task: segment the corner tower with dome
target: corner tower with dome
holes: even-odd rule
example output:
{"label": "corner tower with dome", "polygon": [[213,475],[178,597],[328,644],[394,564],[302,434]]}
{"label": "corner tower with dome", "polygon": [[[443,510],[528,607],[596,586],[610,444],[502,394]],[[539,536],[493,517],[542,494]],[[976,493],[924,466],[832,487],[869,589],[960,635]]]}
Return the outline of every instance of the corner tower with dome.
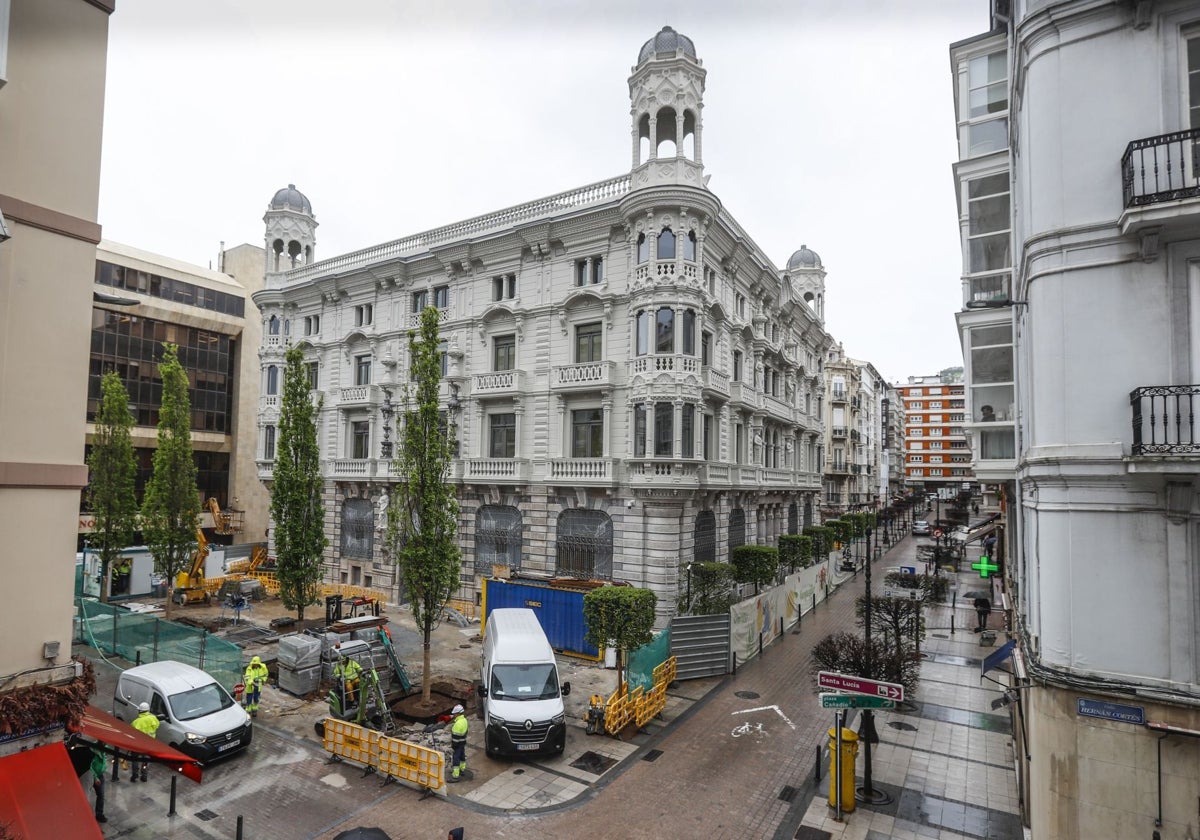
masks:
{"label": "corner tower with dome", "polygon": [[[660,626],[682,608],[689,563],[726,560],[738,544],[778,545],[778,538],[817,521],[824,464],[824,359],[834,343],[824,328],[824,267],[814,252],[802,247],[780,270],[709,189],[703,163],[705,69],[690,38],[666,26],[643,44],[629,78],[631,155],[629,171],[497,212],[418,232],[319,262],[313,256],[315,221],[307,198],[290,186],[276,195],[266,216],[267,287],[254,296],[268,325],[261,352],[266,361],[290,342],[302,345],[321,404],[319,434],[324,462],[328,579],[383,591],[393,602],[402,598],[378,509],[397,477],[387,453],[398,438],[391,425],[409,379],[407,335],[425,306],[438,308],[445,356],[442,398],[448,427],[458,439],[452,474],[461,502],[462,603],[479,604],[483,581],[502,567],[515,577],[625,581],[657,592]],[[271,481],[275,414],[263,403],[259,477]]]}

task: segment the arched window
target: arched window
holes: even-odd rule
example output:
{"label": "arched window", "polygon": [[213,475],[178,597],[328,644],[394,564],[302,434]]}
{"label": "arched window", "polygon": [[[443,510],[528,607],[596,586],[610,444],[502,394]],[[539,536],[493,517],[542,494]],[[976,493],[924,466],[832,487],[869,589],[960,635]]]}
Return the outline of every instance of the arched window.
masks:
{"label": "arched window", "polygon": [[674,332],[674,310],[665,307],[658,310],[656,314],[656,322],[655,353],[673,353],[675,337]]}
{"label": "arched window", "polygon": [[343,557],[372,558],[375,517],[374,507],[369,499],[347,499],[343,504],[341,520],[341,553]]}
{"label": "arched window", "polygon": [[278,395],[278,366],[272,365],[267,367],[266,388],[267,395]]}
{"label": "arched window", "polygon": [[683,315],[682,342],[682,353],[688,355],[696,356],[695,341],[695,335],[696,315],[694,311],[686,309]]}
{"label": "arched window", "polygon": [[584,579],[612,579],[613,529],[611,520],[605,512],[587,509],[569,509],[559,514],[557,522],[555,575],[562,577],[572,577]]}
{"label": "arched window", "polygon": [[675,235],[670,228],[664,228],[658,236],[657,259],[674,259],[676,255]]}
{"label": "arched window", "polygon": [[643,233],[638,235],[637,244],[637,263],[642,264],[647,262],[649,258],[649,250],[647,236]]}
{"label": "arched window", "polygon": [[709,562],[715,562],[716,558],[715,552],[716,546],[716,526],[715,517],[712,511],[702,511],[697,516],[694,528],[694,562],[700,563]]}
{"label": "arched window", "polygon": [[689,231],[687,235],[682,242],[682,259],[695,262],[696,257],[696,236],[694,231]]}
{"label": "arched window", "polygon": [[280,321],[278,317],[274,315],[272,315],[269,320],[268,325],[268,335],[279,335],[280,329]]}
{"label": "arched window", "polygon": [[521,567],[523,521],[521,512],[516,507],[496,505],[482,505],[477,512],[475,538],[475,572],[490,575],[494,565],[504,565],[515,571]]}
{"label": "arched window", "polygon": [[646,355],[649,351],[649,342],[650,324],[651,312],[644,310],[637,312],[635,325],[636,339],[636,355]]}
{"label": "arched window", "polygon": [[729,518],[728,536],[729,560],[732,560],[733,552],[735,548],[745,544],[746,528],[745,512],[740,508],[736,508],[731,511]]}

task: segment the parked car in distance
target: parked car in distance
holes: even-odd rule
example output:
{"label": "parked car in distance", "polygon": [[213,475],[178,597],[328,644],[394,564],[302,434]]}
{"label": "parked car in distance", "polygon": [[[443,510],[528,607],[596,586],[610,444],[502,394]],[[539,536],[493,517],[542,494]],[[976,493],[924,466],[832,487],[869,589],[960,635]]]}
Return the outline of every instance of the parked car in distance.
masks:
{"label": "parked car in distance", "polygon": [[912,534],[915,536],[929,536],[931,532],[930,524],[924,520],[916,520],[912,526]]}

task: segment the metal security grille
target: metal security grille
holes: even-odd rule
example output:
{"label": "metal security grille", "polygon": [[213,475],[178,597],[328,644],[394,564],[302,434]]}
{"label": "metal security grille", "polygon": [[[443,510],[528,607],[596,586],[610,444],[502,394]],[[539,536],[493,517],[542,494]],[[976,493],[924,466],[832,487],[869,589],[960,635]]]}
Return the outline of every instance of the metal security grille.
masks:
{"label": "metal security grille", "polygon": [[612,579],[613,530],[610,518],[604,512],[589,510],[566,510],[558,516],[556,544],[556,575],[589,579]]}
{"label": "metal security grille", "polygon": [[518,509],[512,506],[484,505],[477,511],[475,539],[475,571],[485,574],[491,574],[493,565],[507,565],[512,571],[520,568],[522,557],[522,515]]}
{"label": "metal security grille", "polygon": [[714,562],[716,558],[715,552],[716,548],[716,525],[714,513],[710,511],[702,511],[697,516],[694,531],[694,561],[699,563]]}
{"label": "metal security grille", "polygon": [[728,532],[729,530],[728,538],[729,556],[731,560],[735,548],[745,544],[746,524],[744,511],[740,508],[736,508],[730,514]]}
{"label": "metal security grille", "polygon": [[788,512],[788,535],[794,535],[798,534],[798,505],[794,502],[789,505]]}
{"label": "metal security grille", "polygon": [[670,637],[670,655],[676,657],[676,676],[678,680],[694,679],[728,673],[730,665],[730,643],[731,623],[730,614],[726,612],[714,615],[676,616],[671,620]]}
{"label": "metal security grille", "polygon": [[369,559],[373,554],[374,520],[374,508],[369,499],[348,499],[343,503],[341,529],[341,552],[342,556]]}

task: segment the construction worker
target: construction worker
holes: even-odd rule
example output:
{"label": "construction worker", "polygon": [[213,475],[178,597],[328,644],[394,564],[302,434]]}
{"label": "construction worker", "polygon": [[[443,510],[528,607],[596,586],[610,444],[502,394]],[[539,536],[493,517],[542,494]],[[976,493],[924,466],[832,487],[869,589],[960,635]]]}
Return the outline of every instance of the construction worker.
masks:
{"label": "construction worker", "polygon": [[269,675],[267,667],[256,654],[251,660],[244,673],[245,699],[245,707],[252,717],[256,717],[259,706],[262,686],[266,683]]}
{"label": "construction worker", "polygon": [[[157,716],[151,713],[149,704],[143,701],[139,705],[139,713],[132,723],[133,728],[152,738],[156,737],[160,722]],[[138,781],[140,768],[140,778],[142,782],[148,782],[148,759],[133,759],[131,781]]]}
{"label": "construction worker", "polygon": [[349,657],[342,657],[339,652],[339,660],[333,671],[334,678],[342,681],[345,697],[353,696],[357,690],[363,667],[354,659]]}
{"label": "construction worker", "polygon": [[105,753],[93,746],[90,768],[92,775],[92,785],[96,797],[94,810],[95,818],[98,823],[106,823],[107,819],[104,813],[105,777],[107,769],[107,757]]}
{"label": "construction worker", "polygon": [[452,776],[450,781],[455,782],[459,781],[460,777],[467,770],[466,753],[466,747],[468,728],[468,721],[466,717],[464,707],[460,704],[456,704],[451,711],[453,718],[451,726],[452,761]]}

